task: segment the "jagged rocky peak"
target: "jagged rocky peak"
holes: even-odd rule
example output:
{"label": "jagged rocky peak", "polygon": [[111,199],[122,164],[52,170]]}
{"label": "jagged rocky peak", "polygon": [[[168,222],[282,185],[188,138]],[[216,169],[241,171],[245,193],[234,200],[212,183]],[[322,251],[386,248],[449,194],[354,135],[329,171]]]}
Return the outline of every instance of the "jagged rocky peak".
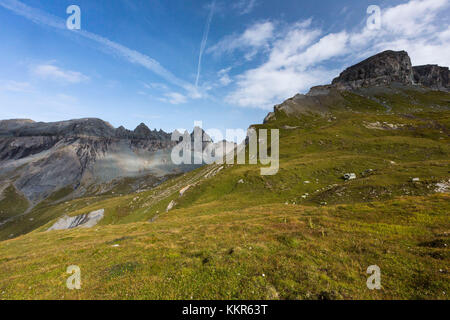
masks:
{"label": "jagged rocky peak", "polygon": [[130,131],[125,128],[126,127],[121,126],[116,129],[116,137],[121,138],[125,138],[129,137],[130,133]]}
{"label": "jagged rocky peak", "polygon": [[[149,174],[158,179],[174,172],[174,167],[170,160],[170,151],[174,144],[170,139],[170,135],[161,130],[151,130],[142,123],[133,131],[128,130],[122,126],[116,129],[107,122],[93,118],[71,120],[47,123],[28,120],[8,120],[0,121],[0,184],[13,184],[33,205],[38,203],[61,188],[70,187],[74,188],[74,195],[83,195],[91,186],[127,177],[141,177]],[[179,170],[191,170],[187,166]]]}
{"label": "jagged rocky peak", "polygon": [[94,118],[86,118],[84,119],[78,119],[56,122],[34,122],[33,120],[23,119],[4,120],[0,121],[0,136],[19,137],[80,137],[87,136],[92,137],[125,139],[148,140],[161,140],[163,141],[170,140],[170,135],[162,130],[155,130],[151,131],[146,125],[142,123],[133,131],[128,130],[122,126],[116,129],[109,123],[100,119]]}
{"label": "jagged rocky peak", "polygon": [[143,122],[136,127],[134,131],[134,135],[138,138],[150,138],[152,134],[152,132]]}
{"label": "jagged rocky peak", "polygon": [[414,82],[430,88],[438,90],[450,90],[450,71],[448,67],[443,67],[436,65],[425,65],[421,66],[417,66],[413,67],[413,72],[414,78]]}
{"label": "jagged rocky peak", "polygon": [[409,55],[406,51],[392,51],[390,50],[382,52],[348,68],[340,74],[340,76],[334,79],[332,83],[334,85],[341,89],[354,89],[364,87],[384,85],[388,85],[394,82],[409,85],[413,84],[413,69]]}

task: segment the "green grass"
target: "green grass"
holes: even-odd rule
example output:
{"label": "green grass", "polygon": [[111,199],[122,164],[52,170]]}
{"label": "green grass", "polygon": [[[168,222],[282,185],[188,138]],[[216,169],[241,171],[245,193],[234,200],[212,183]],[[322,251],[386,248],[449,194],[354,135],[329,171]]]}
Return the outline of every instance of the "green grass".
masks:
{"label": "green grass", "polygon": [[[88,230],[77,230],[54,232],[35,232],[17,239],[0,242],[0,262],[3,272],[0,281],[0,294],[3,299],[29,299],[33,298],[56,299],[218,299],[318,299],[324,296],[339,299],[432,299],[447,299],[445,292],[450,292],[449,250],[441,244],[449,242],[448,194],[417,198],[411,197],[384,202],[323,207],[311,207],[275,204],[217,213],[201,212],[195,208],[174,210],[152,223],[134,223],[118,226],[110,225]],[[82,274],[82,290],[70,291],[65,288],[66,267],[73,264],[80,266]],[[371,291],[366,288],[366,268],[374,264],[381,266],[383,290]]]}
{"label": "green grass", "polygon": [[29,203],[25,197],[19,193],[13,185],[8,185],[0,196],[0,222],[7,219],[14,217],[25,212],[29,208]]}

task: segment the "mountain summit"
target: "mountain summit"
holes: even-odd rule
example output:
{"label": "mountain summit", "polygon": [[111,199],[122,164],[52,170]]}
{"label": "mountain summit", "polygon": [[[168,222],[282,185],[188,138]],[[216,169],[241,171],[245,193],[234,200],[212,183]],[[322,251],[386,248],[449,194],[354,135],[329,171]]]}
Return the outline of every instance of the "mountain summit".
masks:
{"label": "mountain summit", "polygon": [[[384,93],[399,93],[403,90],[425,90],[450,92],[450,72],[448,67],[442,67],[434,65],[429,65],[413,67],[407,51],[394,51],[390,50],[382,52],[346,69],[330,84],[313,87],[307,94],[299,94],[274,107],[274,112],[270,112],[264,119],[264,123],[274,120],[278,112],[283,112],[289,116],[308,113],[326,113],[345,104],[342,95],[348,92],[362,94],[377,102],[380,99],[375,96]],[[384,104],[386,109],[390,109],[390,105]]]}
{"label": "mountain summit", "polygon": [[354,89],[364,87],[389,85],[393,83],[399,83],[405,85],[419,85],[440,90],[450,90],[449,73],[449,68],[432,65],[413,67],[409,56],[406,51],[394,51],[388,50],[375,55],[355,65],[348,68],[340,74],[340,76],[334,79],[332,84],[341,89]]}
{"label": "mountain summit", "polygon": [[406,85],[413,84],[413,70],[410,58],[406,51],[385,51],[369,58],[355,65],[348,68],[340,74],[340,76],[334,79],[332,84],[344,89],[356,89],[354,88],[382,85],[388,85],[394,82],[401,83]]}

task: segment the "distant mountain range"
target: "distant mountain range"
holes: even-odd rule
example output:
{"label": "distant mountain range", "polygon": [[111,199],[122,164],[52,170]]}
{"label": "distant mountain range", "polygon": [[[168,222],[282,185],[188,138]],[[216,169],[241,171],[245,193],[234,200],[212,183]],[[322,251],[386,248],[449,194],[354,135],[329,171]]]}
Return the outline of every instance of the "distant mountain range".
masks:
{"label": "distant mountain range", "polygon": [[0,178],[2,182],[8,181],[33,204],[37,203],[46,198],[59,189],[71,186],[78,196],[85,194],[90,187],[122,177],[150,175],[160,178],[170,173],[175,173],[180,169],[170,164],[170,147],[175,144],[170,139],[170,134],[160,131],[151,131],[143,124],[139,125],[134,131],[127,130],[122,127],[115,129],[108,123],[99,119],[80,119],[50,123],[36,122],[29,120],[8,120],[0,121]]}
{"label": "distant mountain range", "polygon": [[30,202],[30,208],[60,190],[65,189],[63,199],[77,197],[90,194],[101,194],[111,190],[125,178],[129,178],[130,191],[154,187],[169,176],[189,171],[200,165],[174,165],[170,158],[172,147],[178,143],[171,140],[171,134],[163,131],[150,130],[143,122],[132,131],[123,127],[115,128],[103,120],[91,118],[66,121],[47,123],[24,119],[6,120],[0,121],[0,182],[4,185],[11,185]]}

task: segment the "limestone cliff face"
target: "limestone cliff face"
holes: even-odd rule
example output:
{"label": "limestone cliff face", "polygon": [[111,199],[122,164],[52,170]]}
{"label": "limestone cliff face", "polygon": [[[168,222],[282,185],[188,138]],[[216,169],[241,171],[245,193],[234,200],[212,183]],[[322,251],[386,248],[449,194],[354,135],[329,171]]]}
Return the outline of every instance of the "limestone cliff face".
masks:
{"label": "limestone cliff face", "polygon": [[448,67],[441,67],[437,65],[424,65],[422,66],[417,66],[413,67],[413,74],[415,83],[421,84],[426,87],[429,87],[436,90],[449,91],[450,89],[450,72]]}
{"label": "limestone cliff face", "polygon": [[345,89],[354,89],[362,87],[366,87],[384,85],[388,85],[394,82],[408,85],[409,84],[413,84],[413,70],[410,57],[406,51],[385,51],[369,58],[353,66],[348,68],[340,74],[340,76],[334,79],[332,84]]}

